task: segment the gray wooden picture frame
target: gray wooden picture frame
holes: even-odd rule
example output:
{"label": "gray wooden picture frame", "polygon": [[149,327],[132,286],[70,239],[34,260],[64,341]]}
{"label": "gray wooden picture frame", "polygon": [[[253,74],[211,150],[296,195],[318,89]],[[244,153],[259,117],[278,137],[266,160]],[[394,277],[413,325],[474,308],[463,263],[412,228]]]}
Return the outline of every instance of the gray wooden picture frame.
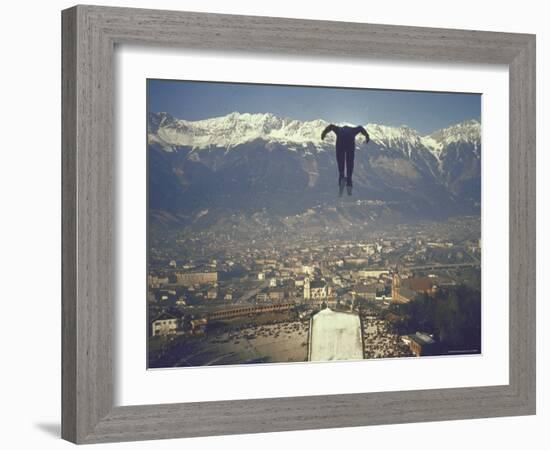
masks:
{"label": "gray wooden picture frame", "polygon": [[[62,437],[76,443],[87,443],[358,426],[397,423],[535,414],[535,35],[259,17],[88,6],[76,6],[62,12],[62,418]],[[131,44],[278,54],[311,55],[333,58],[385,58],[423,61],[504,64],[509,68],[510,217],[509,340],[509,384],[497,386],[261,399],[130,406],[114,406],[112,357],[115,266],[113,259],[114,229],[114,117],[113,56],[116,44]]]}

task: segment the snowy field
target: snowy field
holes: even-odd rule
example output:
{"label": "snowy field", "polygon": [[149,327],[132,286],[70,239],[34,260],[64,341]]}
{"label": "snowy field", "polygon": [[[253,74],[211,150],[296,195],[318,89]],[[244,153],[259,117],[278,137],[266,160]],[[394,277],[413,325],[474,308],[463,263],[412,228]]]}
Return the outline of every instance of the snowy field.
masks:
{"label": "snowy field", "polygon": [[363,359],[363,354],[360,319],[358,315],[350,313],[338,312],[333,311],[327,308],[313,316],[310,335],[309,361],[316,361],[347,360]]}

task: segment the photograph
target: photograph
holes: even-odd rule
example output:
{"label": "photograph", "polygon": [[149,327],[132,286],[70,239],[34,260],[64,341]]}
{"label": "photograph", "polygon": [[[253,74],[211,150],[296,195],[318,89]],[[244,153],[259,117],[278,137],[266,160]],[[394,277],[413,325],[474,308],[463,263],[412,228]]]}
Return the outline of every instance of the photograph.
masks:
{"label": "photograph", "polygon": [[6,316],[2,403],[4,426],[0,439],[5,449],[67,450],[71,445],[91,445],[94,450],[182,449],[271,450],[302,448],[333,450],[346,446],[408,450],[539,449],[549,440],[550,390],[543,370],[550,367],[549,307],[543,308],[549,270],[550,188],[548,138],[550,29],[543,1],[526,0],[517,8],[470,0],[446,7],[432,0],[325,4],[307,2],[106,0],[96,4],[30,0],[3,4],[3,88],[2,256],[6,307],[25,314],[24,321]]}
{"label": "photograph", "polygon": [[147,79],[146,151],[147,155],[147,365],[149,369],[270,363],[316,362],[389,358],[481,354],[481,93],[392,90],[327,86],[304,86],[159,79]]}

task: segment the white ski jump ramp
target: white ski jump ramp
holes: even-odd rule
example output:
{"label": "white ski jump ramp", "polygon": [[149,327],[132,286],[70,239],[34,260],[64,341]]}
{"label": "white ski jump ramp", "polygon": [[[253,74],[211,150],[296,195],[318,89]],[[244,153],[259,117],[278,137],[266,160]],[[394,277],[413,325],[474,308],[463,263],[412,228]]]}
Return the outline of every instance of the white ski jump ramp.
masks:
{"label": "white ski jump ramp", "polygon": [[311,320],[308,359],[310,361],[321,361],[350,360],[363,359],[363,354],[362,337],[360,319],[358,315],[351,313],[333,311],[327,308],[314,315]]}

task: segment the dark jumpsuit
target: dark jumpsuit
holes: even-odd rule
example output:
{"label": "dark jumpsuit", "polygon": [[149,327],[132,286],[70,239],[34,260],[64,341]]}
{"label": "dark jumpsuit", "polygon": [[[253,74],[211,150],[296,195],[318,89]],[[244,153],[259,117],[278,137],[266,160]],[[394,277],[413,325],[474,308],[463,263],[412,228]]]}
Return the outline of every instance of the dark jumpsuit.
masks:
{"label": "dark jumpsuit", "polygon": [[352,186],[352,177],[354,165],[355,145],[355,138],[357,134],[361,134],[365,136],[368,143],[369,137],[365,129],[361,126],[356,127],[344,126],[340,127],[332,124],[325,128],[322,134],[322,138],[323,140],[326,134],[332,131],[336,134],[336,157],[340,179],[344,177],[344,171],[346,175],[347,186]]}

